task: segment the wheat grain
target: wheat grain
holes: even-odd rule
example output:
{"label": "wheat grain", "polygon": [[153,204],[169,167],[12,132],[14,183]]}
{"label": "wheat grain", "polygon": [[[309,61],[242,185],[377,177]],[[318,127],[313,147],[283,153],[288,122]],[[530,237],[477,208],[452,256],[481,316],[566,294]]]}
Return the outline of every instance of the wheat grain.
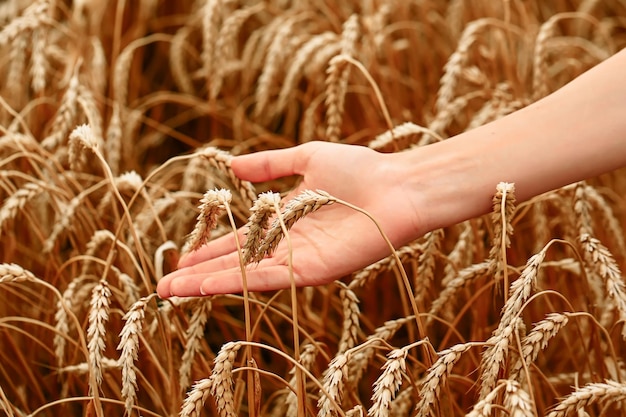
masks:
{"label": "wheat grain", "polygon": [[190,383],[192,367],[195,355],[201,350],[201,341],[204,335],[204,329],[212,308],[212,298],[207,299],[199,300],[195,308],[187,329],[185,337],[186,343],[179,370],[179,381],[181,389],[185,390],[189,387]]}
{"label": "wheat grain", "polygon": [[102,279],[99,284],[94,287],[90,304],[90,308],[87,333],[87,345],[89,352],[89,362],[94,373],[94,377],[96,386],[90,383],[90,395],[94,393],[99,387],[102,382],[102,365],[103,353],[106,346],[105,343],[106,325],[109,318],[109,311],[111,292],[106,281]]}
{"label": "wheat grain", "polygon": [[482,400],[495,386],[500,367],[502,366],[507,356],[509,343],[513,334],[519,328],[521,319],[518,317],[521,312],[522,305],[529,297],[536,284],[537,275],[539,268],[545,257],[549,244],[543,250],[529,258],[526,265],[519,278],[511,284],[510,291],[510,298],[507,299],[503,308],[500,323],[490,339],[487,340],[488,347],[483,354],[481,365],[483,371],[481,377],[482,384],[480,394]]}
{"label": "wheat grain", "polygon": [[29,41],[27,33],[20,33],[13,41],[13,46],[9,52],[10,62],[7,77],[7,89],[10,94],[9,98],[14,107],[22,106],[23,103],[18,102],[24,94],[24,77],[27,57],[26,50],[27,50]]}
{"label": "wheat grain", "polygon": [[119,173],[121,165],[122,138],[121,119],[121,105],[116,101],[113,105],[112,113],[106,131],[106,140],[105,144],[106,148],[105,152],[109,166],[113,174]]}
{"label": "wheat grain", "polygon": [[462,222],[463,229],[459,235],[452,250],[446,255],[447,262],[444,267],[444,275],[441,281],[441,286],[446,287],[449,283],[449,282],[457,276],[458,272],[461,268],[466,267],[471,263],[474,252],[474,233],[475,231],[470,221]]}
{"label": "wheat grain", "polygon": [[93,94],[85,85],[79,85],[77,100],[77,103],[86,117],[88,126],[92,129],[93,135],[96,139],[97,143],[97,148],[104,149],[105,145],[103,137],[103,126],[101,114]]}
{"label": "wheat grain", "polygon": [[[171,41],[170,48],[169,61],[173,79],[179,89],[183,92],[189,94],[193,94],[194,88],[192,80],[188,73],[187,64],[188,59],[184,53],[190,51],[191,47],[187,41],[188,38],[193,29],[193,25],[189,24],[178,29]],[[212,92],[215,86],[212,84]]]}
{"label": "wheat grain", "polygon": [[390,404],[402,383],[403,372],[406,370],[406,357],[409,349],[402,349],[396,349],[390,352],[387,356],[388,358],[382,368],[383,371],[379,377],[374,383],[374,391],[372,397],[372,405],[368,412],[368,416],[375,417],[389,417]]}
{"label": "wheat grain", "polygon": [[206,0],[201,10],[202,20],[202,49],[200,57],[202,64],[202,70],[207,82],[207,91],[211,91],[210,85],[212,76],[214,72],[214,68],[213,63],[215,59],[215,43],[219,34],[219,27],[222,17],[223,4],[222,0]]}
{"label": "wheat grain", "polygon": [[331,59],[327,70],[326,87],[326,97],[325,101],[326,109],[326,139],[332,142],[338,142],[341,134],[341,124],[343,117],[345,97],[348,85],[348,81],[350,73],[350,66],[343,56],[354,57],[356,49],[356,41],[360,32],[358,16],[354,13],[344,24],[340,42],[341,48],[341,54],[336,56]]}
{"label": "wheat grain", "polygon": [[200,213],[197,218],[197,224],[183,247],[182,252],[185,253],[196,251],[210,239],[211,230],[215,228],[219,216],[225,212],[227,203],[228,205],[232,198],[230,191],[223,189],[217,190],[208,190],[200,201]]}
{"label": "wheat grain", "polygon": [[70,322],[68,318],[68,311],[71,311],[76,302],[82,300],[75,297],[78,288],[82,288],[90,291],[96,285],[95,282],[89,282],[85,285],[85,281],[90,280],[90,277],[81,275],[71,281],[56,304],[56,311],[54,316],[55,324],[55,333],[52,345],[54,349],[58,368],[63,365],[65,355],[66,337],[69,333],[70,329]]}
{"label": "wheat grain", "polygon": [[250,17],[264,10],[266,6],[262,3],[258,3],[247,7],[240,8],[234,11],[229,15],[225,17],[222,26],[219,31],[215,46],[216,51],[213,64],[216,69],[211,81],[210,99],[215,99],[220,92],[224,79],[227,74],[227,68],[233,64],[237,54],[237,40],[243,25]]}
{"label": "wheat grain", "polygon": [[603,226],[615,243],[617,248],[617,253],[626,253],[626,243],[623,235],[621,231],[622,228],[619,221],[609,203],[601,193],[594,187],[590,185],[586,185],[584,193],[586,200],[599,212]]}
{"label": "wheat grain", "polygon": [[83,195],[79,195],[72,198],[69,203],[59,202],[59,208],[56,214],[56,219],[52,231],[45,241],[42,249],[43,253],[50,253],[53,249],[56,241],[63,232],[68,230],[73,226],[71,222],[74,218],[77,209],[79,208],[82,201],[85,196]]}
{"label": "wheat grain", "polygon": [[441,78],[439,90],[437,94],[436,109],[440,112],[444,110],[453,100],[459,77],[468,59],[472,47],[484,30],[495,23],[495,19],[489,18],[481,18],[467,24],[459,40],[457,48],[447,61],[444,67],[444,73]]}

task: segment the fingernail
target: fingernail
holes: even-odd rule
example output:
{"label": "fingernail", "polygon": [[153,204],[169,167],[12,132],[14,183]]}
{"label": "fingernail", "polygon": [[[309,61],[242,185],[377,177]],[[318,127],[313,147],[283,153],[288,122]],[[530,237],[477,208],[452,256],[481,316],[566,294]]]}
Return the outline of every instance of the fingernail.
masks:
{"label": "fingernail", "polygon": [[207,294],[204,290],[201,284],[200,289],[200,293],[202,296],[206,296]]}

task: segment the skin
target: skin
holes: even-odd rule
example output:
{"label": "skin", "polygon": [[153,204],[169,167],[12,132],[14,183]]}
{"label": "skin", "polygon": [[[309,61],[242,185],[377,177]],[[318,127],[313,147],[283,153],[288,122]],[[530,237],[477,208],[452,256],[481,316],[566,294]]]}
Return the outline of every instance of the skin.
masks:
{"label": "skin", "polygon": [[[547,191],[626,166],[626,84],[623,79],[626,65],[625,49],[550,95],[506,117],[438,143],[401,153],[383,154],[361,146],[314,142],[287,149],[260,152],[234,158],[232,164],[235,174],[245,180],[260,182],[296,174],[303,177],[301,184],[287,199],[305,189],[321,189],[368,212],[378,221],[395,248],[435,229],[448,226],[489,212],[496,185],[502,181],[515,183],[517,201],[523,201]],[[390,254],[390,250],[373,222],[360,212],[335,203],[297,221],[289,234],[293,250],[293,272],[297,286],[323,285],[360,269]],[[240,293],[243,289],[234,233],[209,243],[195,252],[181,258],[178,269],[159,281],[157,291],[161,297]],[[248,289],[254,291],[285,289],[290,286],[287,241],[283,240],[273,255],[246,269]],[[243,231],[239,231],[240,244],[244,241]]]}

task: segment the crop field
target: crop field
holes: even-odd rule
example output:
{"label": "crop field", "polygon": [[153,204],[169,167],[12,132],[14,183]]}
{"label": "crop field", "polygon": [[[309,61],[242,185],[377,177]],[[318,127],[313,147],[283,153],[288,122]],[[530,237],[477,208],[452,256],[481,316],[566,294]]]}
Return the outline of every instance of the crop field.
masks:
{"label": "crop field", "polygon": [[[268,237],[283,238],[287,228],[268,231],[268,218],[257,215],[274,193],[287,194],[299,181],[294,176],[261,183],[244,182],[231,171],[231,157],[318,140],[366,146],[381,152],[399,152],[440,141],[512,113],[554,91],[626,46],[626,1],[622,0],[195,0],[3,0],[0,7],[0,416],[205,416],[300,417],[609,416],[626,415],[626,172],[616,171],[518,202],[513,183],[493,184],[493,213],[428,233],[381,260],[331,284],[278,291],[163,299],[155,293],[157,281],[175,269],[180,255],[241,226],[249,230],[247,250],[261,257]],[[304,195],[297,208],[282,201],[283,214],[292,224],[333,197],[320,190]]]}

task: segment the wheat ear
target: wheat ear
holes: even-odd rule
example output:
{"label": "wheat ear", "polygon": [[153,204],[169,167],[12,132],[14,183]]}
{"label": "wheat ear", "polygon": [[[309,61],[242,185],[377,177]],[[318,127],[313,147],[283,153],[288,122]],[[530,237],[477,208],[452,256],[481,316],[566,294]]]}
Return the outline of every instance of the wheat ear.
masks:
{"label": "wheat ear", "polygon": [[181,361],[179,373],[180,386],[184,391],[190,384],[190,379],[193,362],[195,355],[201,350],[201,341],[204,334],[204,329],[212,308],[212,298],[199,299],[190,321],[186,334],[185,341],[186,339],[185,349]]}
{"label": "wheat ear", "polygon": [[89,351],[89,360],[94,373],[96,386],[90,385],[89,389],[91,396],[97,390],[102,381],[102,369],[101,364],[103,357],[103,353],[106,346],[105,343],[106,325],[109,318],[109,311],[111,292],[107,283],[105,280],[101,280],[99,284],[93,289],[92,294],[88,324],[87,337],[88,342],[87,346]]}
{"label": "wheat ear", "polygon": [[490,339],[487,340],[488,347],[483,354],[481,365],[482,370],[481,380],[482,382],[480,394],[481,399],[485,397],[495,386],[500,368],[504,363],[507,357],[510,339],[521,323],[518,317],[521,311],[523,305],[530,296],[536,284],[537,274],[540,266],[546,256],[546,252],[550,245],[549,243],[538,253],[529,258],[526,265],[519,278],[511,284],[510,294],[512,295],[507,299],[503,308],[500,323]]}
{"label": "wheat ear", "polygon": [[242,248],[244,264],[247,264],[257,257],[258,250],[262,242],[266,235],[266,229],[268,228],[270,219],[275,213],[275,208],[280,202],[280,194],[271,192],[260,193],[251,210],[251,214],[246,225],[247,229],[246,234],[246,240]]}
{"label": "wheat ear", "polygon": [[[281,216],[288,231],[299,219],[327,205],[333,204],[337,200],[325,192],[320,190],[316,191],[309,190],[305,190],[287,203]],[[284,236],[283,232],[279,219],[275,219],[272,223],[256,254],[252,259],[253,262],[258,262],[274,251]]]}
{"label": "wheat ear", "polygon": [[545,417],[563,417],[574,414],[574,412],[592,404],[600,402],[614,402],[626,400],[626,384],[610,380],[600,383],[591,383],[579,388],[567,396],[548,413]]}
{"label": "wheat ear", "polygon": [[139,336],[142,331],[145,312],[145,308],[149,301],[156,295],[152,294],[136,301],[122,319],[126,322],[120,333],[120,341],[116,349],[121,351],[119,361],[122,371],[122,384],[121,395],[124,400],[126,413],[130,416],[136,399],[136,392],[138,388],[136,377],[135,362],[138,358],[139,344]]}
{"label": "wheat ear", "polygon": [[540,351],[546,348],[550,340],[557,335],[560,330],[568,323],[568,315],[560,313],[549,313],[546,318],[536,324],[530,332],[522,340],[521,357],[517,358],[510,367],[510,380],[520,381],[522,374],[523,364],[529,364],[535,361]]}
{"label": "wheat ear", "polygon": [[453,367],[458,361],[464,353],[474,346],[477,346],[477,343],[468,342],[470,343],[458,344],[437,353],[438,358],[430,368],[420,388],[419,401],[415,408],[417,411],[415,415],[420,416],[426,416],[430,415],[430,409],[437,401],[439,393],[446,383],[448,377]]}
{"label": "wheat ear", "polygon": [[328,367],[324,373],[323,384],[324,391],[318,401],[318,417],[338,417],[338,412],[333,406],[334,403],[341,405],[343,394],[344,381],[347,376],[349,357],[349,352],[337,354],[331,361]]}
{"label": "wheat ear", "polygon": [[395,398],[396,393],[402,384],[402,378],[406,368],[406,357],[409,350],[405,348],[392,350],[387,356],[388,358],[382,367],[383,372],[374,383],[374,391],[372,397],[372,405],[368,412],[369,417],[389,417],[391,401]]}
{"label": "wheat ear", "polygon": [[206,191],[203,197],[200,201],[200,210],[194,230],[191,233],[182,250],[183,253],[189,253],[197,250],[209,241],[211,232],[217,224],[218,217],[226,211],[225,205],[230,203],[232,197],[230,191],[223,189],[211,190]]}
{"label": "wheat ear", "polygon": [[229,342],[223,345],[214,362],[214,368],[210,377],[211,383],[211,393],[216,402],[217,409],[222,417],[236,417],[234,396],[233,389],[232,371],[235,359],[238,351],[242,345],[236,342]]}
{"label": "wheat ear", "polygon": [[359,300],[356,294],[344,284],[339,282],[336,284],[340,286],[339,296],[342,304],[343,314],[342,331],[340,340],[337,347],[338,352],[344,352],[353,347],[354,347],[357,342],[358,331],[360,328],[360,322],[359,317],[360,313],[359,304]]}
{"label": "wheat ear", "polygon": [[[595,269],[604,282],[605,290],[609,297],[609,299],[617,310],[621,322],[626,322],[626,290],[622,279],[622,275],[618,265],[608,249],[597,239],[585,234],[580,236],[580,242],[583,248],[585,261],[590,269]],[[626,340],[626,325],[622,325],[622,337]]]}

